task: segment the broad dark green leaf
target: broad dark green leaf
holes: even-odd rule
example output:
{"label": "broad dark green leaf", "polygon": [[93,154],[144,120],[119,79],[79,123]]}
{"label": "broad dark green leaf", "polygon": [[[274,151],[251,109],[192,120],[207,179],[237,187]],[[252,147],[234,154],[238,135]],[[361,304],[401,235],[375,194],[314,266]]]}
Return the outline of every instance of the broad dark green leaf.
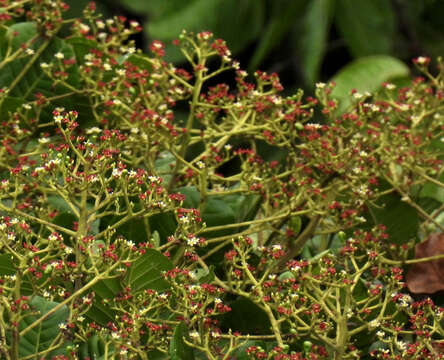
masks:
{"label": "broad dark green leaf", "polygon": [[396,27],[396,20],[391,1],[384,0],[358,1],[349,0],[336,0],[336,23],[352,54],[357,57],[380,54],[391,54],[393,45]]}
{"label": "broad dark green leaf", "polygon": [[163,278],[162,272],[172,269],[173,266],[169,259],[156,250],[151,249],[147,249],[145,254],[141,256],[138,260],[131,265],[126,281],[133,291],[137,291],[147,289],[159,290],[160,291],[165,290],[169,288],[169,283]]}
{"label": "broad dark green leaf", "polygon": [[176,326],[173,336],[170,343],[169,354],[172,360],[195,360],[193,349],[187,345],[185,343],[183,339],[188,337],[188,330],[186,324],[182,322]]}
{"label": "broad dark green leaf", "polygon": [[[69,317],[69,309],[65,306],[64,306],[25,334],[20,337],[19,350],[19,355],[23,357],[32,355],[49,348],[53,341],[60,333],[59,325],[67,321]],[[19,329],[22,330],[37,320],[53,308],[58,305],[58,303],[50,301],[36,295],[31,301],[31,308],[39,313],[35,315],[30,315],[23,318],[19,325]],[[53,356],[66,354],[65,348],[73,343],[70,342],[65,342],[61,348],[46,355],[48,359]]]}
{"label": "broad dark green leaf", "polygon": [[5,253],[0,255],[0,275],[12,275],[15,273],[15,269],[12,255]]}
{"label": "broad dark green leaf", "polygon": [[276,1],[272,2],[272,13],[271,18],[265,30],[259,39],[259,43],[252,56],[249,65],[249,72],[255,71],[265,58],[283,39],[295,21],[299,20],[298,15],[302,14],[307,2],[306,0],[284,0],[280,1]]}
{"label": "broad dark green leaf", "polygon": [[[41,63],[50,63],[54,61],[54,55],[58,52],[62,52],[66,59],[75,57],[75,53],[70,44],[60,38],[54,37],[49,41],[46,39],[38,36],[35,24],[27,22],[13,24],[9,29],[5,37],[11,36],[15,31],[19,35],[12,37],[11,44],[12,50],[16,50],[23,44],[33,39],[33,43],[30,47],[37,53],[42,48],[41,54],[34,61],[32,56],[27,56],[24,58],[19,58],[5,65],[0,72],[0,88],[6,87],[10,89],[9,95],[13,97],[29,101],[35,100],[35,96],[38,92],[48,98],[70,92],[71,90],[64,88],[62,85],[54,86],[53,81],[48,78],[41,69]],[[54,100],[51,107],[47,107],[43,110],[41,116],[41,122],[46,122],[51,120],[52,116],[51,112],[54,107],[60,106],[70,109],[76,109],[79,113],[79,122],[83,124],[91,122],[92,116],[88,98],[80,95],[75,95],[61,99]],[[69,75],[67,82],[74,87],[79,87],[78,67],[74,65],[67,71]],[[6,49],[5,40],[0,38],[0,60],[4,58]],[[8,106],[10,109],[2,109],[1,112],[10,111],[13,103],[9,102]]]}
{"label": "broad dark green leaf", "polygon": [[77,63],[82,63],[86,60],[84,60],[84,56],[90,52],[90,50],[96,48],[97,46],[96,42],[92,40],[87,39],[83,37],[71,37],[66,40],[66,42],[72,46],[76,59]]}
{"label": "broad dark green leaf", "polygon": [[161,240],[166,240],[168,236],[172,235],[176,231],[177,223],[173,214],[171,213],[161,213],[153,215],[149,218],[149,222],[150,226],[152,232],[157,231],[159,235]]}
{"label": "broad dark green leaf", "polygon": [[120,0],[121,4],[131,10],[138,13],[149,13],[152,17],[157,18],[165,17],[166,16],[179,11],[187,4],[182,0],[171,0],[167,1],[161,0]]}
{"label": "broad dark green leaf", "polygon": [[72,210],[68,204],[62,197],[53,195],[47,197],[47,203],[53,207],[58,211],[72,214]]}
{"label": "broad dark green leaf", "polygon": [[355,89],[359,92],[366,92],[364,91],[374,92],[381,88],[382,82],[387,82],[393,79],[405,77],[409,75],[409,68],[404,63],[397,59],[389,56],[381,55],[379,56],[371,56],[358,59],[341,69],[330,81],[335,81],[336,85],[331,94],[332,98],[338,99],[340,101],[338,111],[341,113],[347,109],[351,102],[351,90]]}
{"label": "broad dark green leaf", "polygon": [[[225,39],[229,47],[234,53],[242,49],[259,35],[262,27],[264,16],[264,2],[260,0],[244,0],[240,2],[236,0],[192,0],[183,2],[172,11],[166,11],[159,17],[152,17],[146,26],[146,30],[149,37],[153,39],[158,39],[167,42],[167,55],[166,59],[170,61],[175,61],[184,60],[179,51],[170,45],[171,40],[175,39],[185,29],[192,32],[211,31],[215,34],[215,37]],[[217,14],[217,16],[210,15]]]}
{"label": "broad dark green leaf", "polygon": [[227,328],[247,334],[261,334],[267,331],[270,327],[269,319],[263,310],[260,309],[257,305],[247,298],[240,297],[230,304],[232,311],[223,315],[221,322],[223,327]]}
{"label": "broad dark green leaf", "polygon": [[93,289],[96,295],[95,300],[92,307],[87,314],[89,318],[97,322],[102,325],[106,325],[108,321],[114,321],[115,311],[111,309],[111,305],[115,297],[125,286],[129,286],[133,292],[149,289],[162,291],[168,289],[169,284],[162,275],[162,271],[172,270],[173,266],[169,259],[154,249],[147,249],[145,254],[131,264],[130,269],[124,279],[115,278],[103,280],[94,285]]}
{"label": "broad dark green leaf", "polygon": [[333,0],[317,0],[309,3],[302,25],[302,31],[295,34],[298,51],[298,56],[301,60],[306,84],[312,86],[318,80],[320,67],[321,67],[322,61],[326,48],[328,33],[330,27],[333,10]]}
{"label": "broad dark green leaf", "polygon": [[7,118],[18,109],[21,105],[25,103],[25,100],[21,98],[17,97],[11,97],[7,96],[1,103],[0,108],[0,115],[2,119]]}
{"label": "broad dark green leaf", "polygon": [[376,224],[384,224],[387,228],[387,232],[389,236],[389,241],[398,244],[403,244],[408,242],[412,239],[416,238],[419,226],[419,217],[417,211],[403,201],[402,201],[400,196],[396,194],[388,194],[378,200],[378,205],[383,207],[382,208],[370,207],[370,211],[376,221]]}
{"label": "broad dark green leaf", "polygon": [[[104,343],[102,339],[97,335],[93,335],[89,337],[88,341],[80,345],[78,352],[80,359],[81,360],[93,359],[100,360],[104,360]],[[112,351],[108,351],[108,355],[112,355]]]}
{"label": "broad dark green leaf", "polygon": [[207,270],[203,269],[199,269],[194,272],[196,279],[202,284],[207,283],[207,284],[211,283],[214,279],[215,278],[214,267],[215,269],[214,265],[210,265],[209,269]]}

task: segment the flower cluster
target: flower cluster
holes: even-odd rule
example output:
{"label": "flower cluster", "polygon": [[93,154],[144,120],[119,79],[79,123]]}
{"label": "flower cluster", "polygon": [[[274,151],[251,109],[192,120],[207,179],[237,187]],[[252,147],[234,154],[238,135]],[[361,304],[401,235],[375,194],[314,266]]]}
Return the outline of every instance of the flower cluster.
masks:
{"label": "flower cluster", "polygon": [[[119,17],[103,21],[92,3],[85,8],[83,19],[65,20],[62,15],[68,6],[57,0],[28,1],[0,1],[5,51],[0,55],[0,71],[11,67],[16,78],[0,78],[0,105],[2,112],[0,170],[0,357],[7,359],[34,357],[76,359],[90,356],[143,359],[172,357],[220,359],[248,357],[252,359],[356,359],[367,356],[384,359],[442,358],[443,310],[429,299],[415,301],[405,288],[403,273],[411,260],[414,243],[434,229],[444,230],[438,216],[442,211],[444,117],[442,113],[444,66],[439,59],[437,71],[429,68],[431,59],[420,57],[413,63],[424,74],[402,89],[386,82],[378,94],[351,92],[351,106],[343,113],[332,94],[335,84],[316,84],[316,99],[301,92],[286,97],[278,76],[259,71],[250,77],[233,58],[225,42],[207,31],[196,34],[183,32],[175,42],[188,64],[181,68],[165,61],[165,44],[154,40],[147,55],[138,50],[130,36],[142,30],[138,23]],[[396,239],[392,226],[383,226],[384,216],[394,222],[405,213],[412,219],[406,239]],[[33,344],[34,353],[26,352],[35,332],[51,342]],[[221,82],[221,74],[235,74],[231,85]],[[71,25],[70,35],[62,39],[56,34]],[[36,83],[29,89],[28,76]]]}

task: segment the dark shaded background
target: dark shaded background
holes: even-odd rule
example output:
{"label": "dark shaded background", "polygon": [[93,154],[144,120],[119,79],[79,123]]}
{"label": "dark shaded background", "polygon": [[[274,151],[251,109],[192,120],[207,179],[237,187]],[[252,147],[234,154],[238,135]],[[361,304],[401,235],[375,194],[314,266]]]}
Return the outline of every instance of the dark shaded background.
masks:
{"label": "dark shaded background", "polygon": [[[374,55],[388,55],[401,60],[410,66],[412,58],[423,55],[435,58],[444,52],[444,28],[442,24],[444,13],[444,1],[439,0],[230,0],[98,0],[96,5],[105,18],[122,14],[143,24],[144,30],[136,39],[139,47],[145,50],[153,39],[161,40],[168,44],[167,59],[179,63],[183,60],[179,52],[171,45],[171,41],[179,35],[182,29],[193,31],[212,30],[216,37],[224,38],[243,67],[251,71],[259,69],[280,74],[283,84],[290,91],[301,87],[311,91],[316,81],[327,81],[342,68],[354,60]],[[89,0],[65,0],[71,7],[69,15],[80,16],[82,9],[88,4]]]}

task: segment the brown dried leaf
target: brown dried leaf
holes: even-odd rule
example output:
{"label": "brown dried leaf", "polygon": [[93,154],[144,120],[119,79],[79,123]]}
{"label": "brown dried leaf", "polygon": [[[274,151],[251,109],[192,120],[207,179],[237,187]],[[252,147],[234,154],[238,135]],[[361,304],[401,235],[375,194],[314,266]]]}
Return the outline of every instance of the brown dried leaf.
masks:
{"label": "brown dried leaf", "polygon": [[[444,289],[444,259],[442,259],[413,264],[410,268],[406,277],[406,283],[409,290],[413,293],[422,293],[431,294]],[[433,234],[425,241],[416,245],[415,249],[416,251],[415,258],[421,258],[444,254],[444,233]]]}

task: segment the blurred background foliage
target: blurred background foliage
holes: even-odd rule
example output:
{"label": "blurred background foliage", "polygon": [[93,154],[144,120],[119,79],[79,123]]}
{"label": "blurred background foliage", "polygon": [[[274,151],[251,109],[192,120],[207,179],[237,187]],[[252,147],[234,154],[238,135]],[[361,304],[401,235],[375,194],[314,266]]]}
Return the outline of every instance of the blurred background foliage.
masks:
{"label": "blurred background foliage", "polygon": [[[97,0],[98,9],[104,16],[123,15],[140,22],[144,29],[136,40],[139,47],[147,51],[149,43],[155,39],[163,41],[167,44],[167,60],[180,64],[183,59],[180,53],[171,43],[184,30],[196,32],[207,30],[214,32],[215,37],[225,39],[235,58],[240,61],[241,67],[253,71],[258,69],[279,73],[284,86],[292,93],[297,88],[303,88],[310,93],[317,81],[336,80],[340,89],[336,91],[339,98],[352,88],[362,91],[375,91],[382,81],[405,82],[411,69],[411,59],[420,55],[435,58],[444,53],[443,0],[200,0]],[[67,0],[72,16],[79,16],[89,0]]]}

